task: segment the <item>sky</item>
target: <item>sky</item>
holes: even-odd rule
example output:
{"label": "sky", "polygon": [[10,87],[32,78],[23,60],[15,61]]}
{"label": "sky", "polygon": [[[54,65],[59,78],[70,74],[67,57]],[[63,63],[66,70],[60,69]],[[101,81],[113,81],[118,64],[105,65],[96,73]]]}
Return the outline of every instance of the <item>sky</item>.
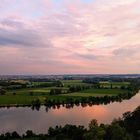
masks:
{"label": "sky", "polygon": [[0,5],[0,75],[7,74],[79,74],[136,74],[140,73],[140,0],[1,0]]}

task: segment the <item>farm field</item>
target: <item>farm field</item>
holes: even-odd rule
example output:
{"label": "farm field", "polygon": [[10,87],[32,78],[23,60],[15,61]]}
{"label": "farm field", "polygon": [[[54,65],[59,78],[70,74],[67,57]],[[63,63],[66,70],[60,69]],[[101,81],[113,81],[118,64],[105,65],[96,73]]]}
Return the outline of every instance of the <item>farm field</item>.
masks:
{"label": "farm field", "polygon": [[75,86],[78,85],[76,86],[81,85],[79,86],[84,85],[89,85],[91,84],[83,83],[82,80],[62,80],[62,84],[63,83],[65,87],[71,86]]}
{"label": "farm field", "polygon": [[118,87],[118,88],[122,86],[128,87],[127,86],[131,83],[127,82],[109,82],[103,81],[99,83],[101,84],[100,85],[104,87],[110,87],[112,85],[113,88]]}
{"label": "farm field", "polygon": [[65,94],[61,94],[62,96],[66,95],[64,96],[77,96],[82,97],[95,96],[93,97],[102,96],[107,96],[105,95],[110,96],[114,96],[118,94],[127,93],[128,91],[127,90],[117,89],[90,89],[82,91],[81,91],[74,93]]}
{"label": "farm field", "polygon": [[[76,92],[70,93],[66,93],[66,90],[67,92],[69,88],[67,87],[72,86],[82,86],[89,85],[91,84],[83,83],[82,80],[63,80],[62,82],[64,85],[64,87],[43,87],[27,88],[11,90],[7,90],[6,94],[0,96],[0,106],[4,106],[5,105],[9,106],[20,105],[31,105],[32,101],[35,99],[39,99],[43,105],[45,99],[54,100],[59,100],[60,102],[64,101],[68,98],[78,99],[82,97],[87,97],[91,96],[95,97],[108,96],[113,96],[124,93],[124,94],[128,92],[127,90],[116,88],[110,89],[112,88],[102,89],[98,89],[92,88],[83,90]],[[111,86],[121,86],[123,85],[128,86],[129,83],[127,82],[116,82],[108,83],[102,82],[99,84],[103,85],[107,85],[109,88],[111,84],[113,85]],[[62,94],[56,95],[50,95],[50,90],[53,88],[57,88],[62,90]],[[38,84],[34,82],[34,84]],[[38,83],[40,84],[42,83]],[[43,83],[44,85],[44,82]]]}

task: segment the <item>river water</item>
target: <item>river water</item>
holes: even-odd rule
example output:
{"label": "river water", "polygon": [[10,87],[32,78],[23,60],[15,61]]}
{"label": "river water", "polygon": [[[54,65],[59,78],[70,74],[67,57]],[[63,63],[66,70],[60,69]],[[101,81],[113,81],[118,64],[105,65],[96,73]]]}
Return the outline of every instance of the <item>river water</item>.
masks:
{"label": "river water", "polygon": [[140,105],[140,92],[137,94],[129,100],[124,100],[121,102],[116,102],[105,105],[96,105],[83,107],[81,106],[75,106],[72,108],[68,109],[62,106],[58,109],[49,109],[47,113],[46,110],[44,106],[41,107],[39,111],[35,110],[33,110],[29,107],[18,107],[20,108],[13,107],[6,109],[8,108],[1,108],[0,111],[0,133],[11,132],[16,131],[21,134],[26,132],[28,130],[33,130],[33,132],[38,133],[47,133],[47,131],[50,126],[53,127],[57,125],[74,124],[79,125],[83,125],[87,127],[89,122],[93,119],[95,119],[100,123],[109,123],[115,118],[121,117],[124,112],[129,111],[133,111],[136,107]]}

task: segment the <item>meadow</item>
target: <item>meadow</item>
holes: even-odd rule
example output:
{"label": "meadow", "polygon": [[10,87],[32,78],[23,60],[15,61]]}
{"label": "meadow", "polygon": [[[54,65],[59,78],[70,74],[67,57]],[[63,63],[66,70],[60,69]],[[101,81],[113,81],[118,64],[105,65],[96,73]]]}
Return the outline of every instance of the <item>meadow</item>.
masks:
{"label": "meadow", "polygon": [[[64,86],[62,87],[38,87],[36,86],[42,84],[42,82],[33,82],[33,85],[36,87],[28,88],[17,89],[11,90],[12,89],[7,90],[5,95],[0,95],[0,106],[6,106],[27,105],[31,105],[31,104],[34,99],[38,99],[42,102],[40,103],[43,104],[45,99],[52,100],[58,100],[61,102],[67,100],[68,97],[71,98],[75,99],[73,100],[79,99],[83,97],[87,97],[92,96],[92,97],[111,96],[115,96],[119,94],[127,93],[129,91],[120,88],[120,86],[127,86],[130,84],[127,82],[100,82],[100,85],[105,88],[98,89],[92,88],[79,91],[78,92],[68,93],[66,92],[68,91],[70,86],[90,86],[91,84],[81,82],[83,81],[81,80],[62,80],[62,82]],[[50,90],[53,88],[57,88],[62,90],[62,94],[56,95],[50,95]],[[109,88],[111,84],[113,88]],[[47,84],[50,82],[46,82]],[[43,84],[45,83],[44,81]]]}

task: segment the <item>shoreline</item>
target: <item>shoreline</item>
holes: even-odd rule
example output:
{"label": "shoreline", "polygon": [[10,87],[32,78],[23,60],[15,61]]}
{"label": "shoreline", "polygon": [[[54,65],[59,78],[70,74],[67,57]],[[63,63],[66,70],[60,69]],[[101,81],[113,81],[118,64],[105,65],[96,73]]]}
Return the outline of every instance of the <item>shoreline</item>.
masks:
{"label": "shoreline", "polygon": [[[111,99],[106,102],[104,101],[99,101],[106,97],[111,98],[119,97],[117,96],[119,95],[115,96],[109,96],[97,97],[93,97],[96,101],[97,98],[98,100],[97,102],[95,101],[94,102],[90,101],[80,102],[80,101],[76,104],[73,100],[73,102],[66,103],[68,102],[61,102],[53,104],[54,103],[46,105],[44,103],[40,103],[40,105],[24,104],[6,104],[0,105],[0,109],[3,108],[8,108],[17,107],[15,108],[22,107],[29,107],[35,109],[37,109],[41,107],[41,106],[45,106],[47,108],[58,107],[62,106],[69,107],[73,107],[74,105],[78,106],[82,106],[89,105],[89,106],[96,105],[105,105],[115,102],[122,102],[124,100],[128,100],[135,96],[140,92],[140,89],[139,91],[135,93],[128,95],[130,94],[127,94],[128,96],[124,98],[122,98],[115,100],[116,99],[111,100]],[[84,97],[82,98],[84,99],[93,98],[91,97]],[[126,94],[125,92],[124,96]],[[123,94],[122,95],[123,97]]]}

